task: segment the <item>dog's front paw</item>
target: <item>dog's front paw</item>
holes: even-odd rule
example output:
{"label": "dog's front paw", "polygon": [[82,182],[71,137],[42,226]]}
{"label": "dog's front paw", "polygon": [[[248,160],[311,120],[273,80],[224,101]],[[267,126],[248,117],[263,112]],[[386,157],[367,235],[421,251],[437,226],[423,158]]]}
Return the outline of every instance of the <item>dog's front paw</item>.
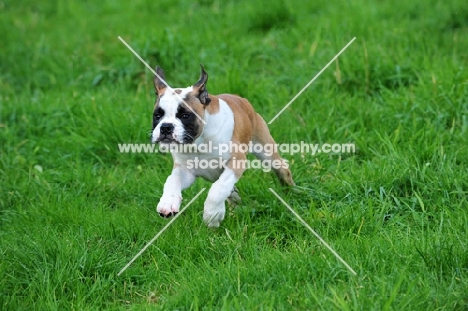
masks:
{"label": "dog's front paw", "polygon": [[163,195],[160,200],[157,207],[157,212],[163,217],[170,217],[178,213],[182,201],[182,197],[180,196],[165,196]]}
{"label": "dog's front paw", "polygon": [[204,213],[203,215],[203,219],[206,225],[211,228],[218,228],[225,215],[225,208],[224,201],[221,205],[217,206],[213,206],[205,205]]}

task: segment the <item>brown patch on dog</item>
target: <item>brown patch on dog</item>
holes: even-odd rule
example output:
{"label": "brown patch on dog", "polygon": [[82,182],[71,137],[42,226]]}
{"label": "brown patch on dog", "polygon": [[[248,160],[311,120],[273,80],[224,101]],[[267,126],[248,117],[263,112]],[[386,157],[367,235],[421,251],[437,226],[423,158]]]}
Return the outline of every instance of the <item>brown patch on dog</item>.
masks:
{"label": "brown patch on dog", "polygon": [[219,105],[219,101],[218,97],[210,95],[209,94],[210,101],[209,105],[206,106],[206,111],[210,114],[214,114],[218,113],[220,108]]}
{"label": "brown patch on dog", "polygon": [[[268,159],[272,163],[283,163],[279,168],[271,167],[277,176],[280,181],[282,185],[294,186],[295,184],[292,178],[292,174],[285,161],[279,154],[280,153],[274,151],[272,154],[267,154],[264,152],[254,153],[255,156],[263,161]],[[263,118],[257,113],[255,113],[256,120],[252,140],[253,144],[270,145],[277,145],[270,133],[267,125]]]}
{"label": "brown patch on dog", "polygon": [[[215,96],[210,96],[212,102],[208,105],[207,110],[210,114],[219,112],[219,99],[223,100],[228,104],[234,115],[234,130],[232,140],[233,144],[248,144],[251,140],[253,144],[260,144],[264,145],[268,144],[275,145],[276,143],[271,135],[267,125],[263,118],[257,113],[256,113],[248,100],[239,96],[230,94],[223,94]],[[278,169],[272,168],[283,185],[295,185],[292,176],[291,171],[284,165]],[[280,161],[285,163],[278,152],[273,152],[270,156],[262,152],[253,154],[261,160]],[[245,169],[240,165],[232,165],[231,167],[239,179]],[[237,161],[242,161],[246,159],[246,155],[242,153],[233,153],[232,156]],[[210,110],[210,105],[216,102],[217,109]]]}
{"label": "brown patch on dog", "polygon": [[255,116],[256,114],[252,106],[248,100],[244,98],[235,95],[229,94],[222,94],[217,96],[225,101],[228,105],[232,111],[234,115],[234,121],[235,125],[233,135],[233,142],[236,141],[241,144],[248,144],[252,139],[252,133],[256,127],[256,120]]}
{"label": "brown patch on dog", "polygon": [[177,89],[176,88],[175,93],[179,94],[183,91],[181,89]]}
{"label": "brown patch on dog", "polygon": [[166,84],[163,82],[165,78],[164,71],[158,66],[157,65],[156,70],[157,75],[154,76],[154,86],[157,93],[160,97],[163,95],[166,89]]}
{"label": "brown patch on dog", "polygon": [[[231,157],[226,166],[227,168],[231,169],[234,173],[237,179],[240,179],[243,173],[246,169],[247,162],[247,157],[245,153],[239,152],[232,152]],[[234,145],[235,144],[240,142],[238,142],[233,140]]]}

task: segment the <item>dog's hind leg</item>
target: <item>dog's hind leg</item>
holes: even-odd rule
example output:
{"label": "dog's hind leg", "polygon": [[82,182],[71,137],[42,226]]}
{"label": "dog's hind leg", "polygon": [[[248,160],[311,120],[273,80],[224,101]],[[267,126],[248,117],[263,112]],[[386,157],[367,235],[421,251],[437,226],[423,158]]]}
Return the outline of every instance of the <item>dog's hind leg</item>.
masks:
{"label": "dog's hind leg", "polygon": [[262,150],[259,152],[252,152],[256,157],[263,161],[269,161],[271,167],[279,179],[281,184],[285,185],[294,186],[295,184],[292,178],[291,172],[286,162],[279,154],[276,147],[276,143],[270,133],[267,125],[263,118],[257,113],[255,117],[253,136],[252,141],[254,145],[259,144],[263,146]]}
{"label": "dog's hind leg", "polygon": [[234,207],[238,205],[241,201],[241,198],[239,194],[239,191],[236,186],[234,186],[232,191],[228,198],[227,199],[229,205]]}

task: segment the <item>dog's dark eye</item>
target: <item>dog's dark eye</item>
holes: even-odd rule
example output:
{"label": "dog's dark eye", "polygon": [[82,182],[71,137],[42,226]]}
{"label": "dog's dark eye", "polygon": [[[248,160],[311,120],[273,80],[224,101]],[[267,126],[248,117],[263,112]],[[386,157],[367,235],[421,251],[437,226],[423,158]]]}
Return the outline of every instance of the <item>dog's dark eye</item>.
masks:
{"label": "dog's dark eye", "polygon": [[158,119],[162,118],[164,114],[164,111],[162,109],[158,108],[158,109],[154,111],[153,118],[157,120]]}
{"label": "dog's dark eye", "polygon": [[153,113],[153,129],[157,126],[160,121],[160,120],[164,115],[164,111],[162,109],[158,108]]}
{"label": "dog's dark eye", "polygon": [[183,113],[182,116],[183,119],[186,119],[190,118],[190,114],[188,113]]}

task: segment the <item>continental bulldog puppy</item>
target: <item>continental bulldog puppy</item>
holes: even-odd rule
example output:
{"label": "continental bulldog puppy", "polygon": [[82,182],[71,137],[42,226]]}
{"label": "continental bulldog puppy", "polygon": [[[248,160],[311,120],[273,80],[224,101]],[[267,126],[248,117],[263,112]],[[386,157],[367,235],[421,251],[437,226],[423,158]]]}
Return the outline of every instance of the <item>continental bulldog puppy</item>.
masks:
{"label": "continental bulldog puppy", "polygon": [[[197,176],[213,182],[204,204],[203,220],[210,227],[218,227],[225,216],[225,201],[231,199],[235,201],[239,199],[235,185],[246,169],[246,155],[249,150],[261,161],[268,161],[282,184],[294,185],[291,172],[285,160],[281,158],[276,149],[268,148],[276,145],[263,118],[255,112],[248,100],[239,96],[230,94],[213,95],[209,94],[206,87],[208,76],[202,65],[200,80],[192,86],[184,88],[172,88],[165,82],[164,71],[157,66],[154,81],[157,96],[153,117],[152,143],[170,146],[174,162],[172,173],[165,182],[162,196],[157,206],[157,210],[161,216],[169,217],[178,212],[182,201],[182,191],[191,185]],[[245,148],[245,146],[255,146],[255,148]],[[180,147],[191,147],[186,149]]]}

